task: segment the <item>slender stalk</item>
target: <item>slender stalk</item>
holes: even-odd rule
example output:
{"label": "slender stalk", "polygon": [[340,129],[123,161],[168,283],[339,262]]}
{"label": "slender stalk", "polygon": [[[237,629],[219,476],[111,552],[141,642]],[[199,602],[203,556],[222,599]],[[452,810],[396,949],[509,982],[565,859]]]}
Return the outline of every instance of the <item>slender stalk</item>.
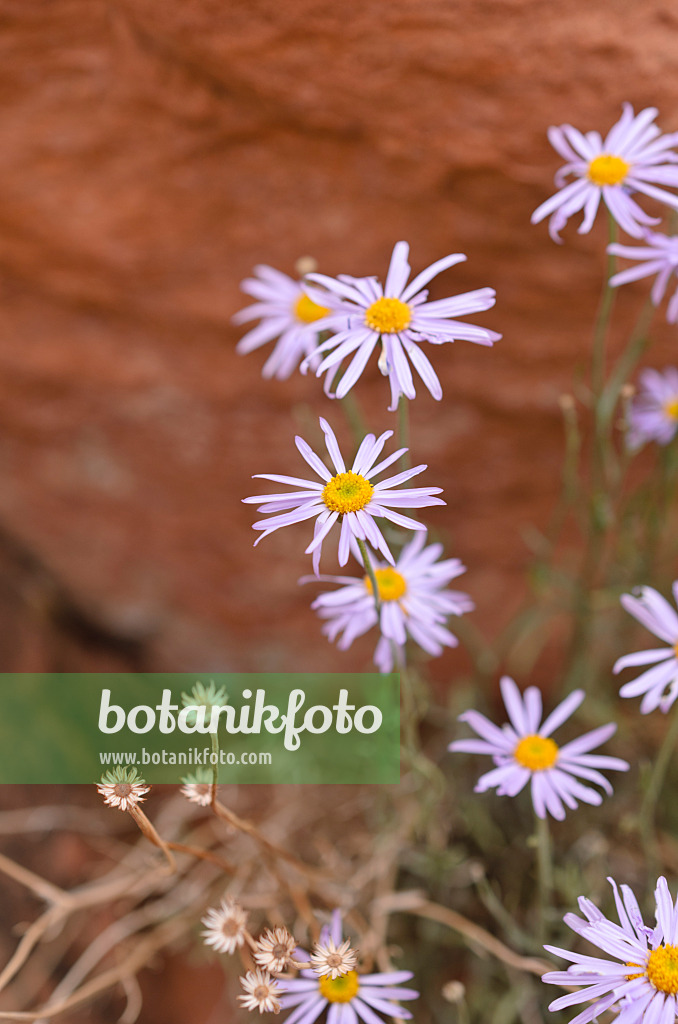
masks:
{"label": "slender stalk", "polygon": [[378,585],[373,566],[365,542],[356,537],[363,562],[363,566],[370,581],[375,602],[375,607],[378,617],[380,616],[381,604]]}
{"label": "slender stalk", "polygon": [[[610,286],[609,281],[616,269],[616,257],[608,253],[607,270],[594,331],[592,358],[591,383],[593,396],[596,404],[602,392],[605,378],[606,356],[606,341],[616,290]],[[617,225],[611,214],[609,220],[609,244],[615,243],[617,239]]]}
{"label": "slender stalk", "polygon": [[398,448],[405,447],[409,450],[403,454],[400,461],[403,472],[411,468],[410,441],[409,404],[409,400],[402,394],[399,399],[398,408]]}
{"label": "slender stalk", "polygon": [[211,740],[212,752],[214,756],[213,761],[212,770],[211,801],[212,805],[216,801],[216,797],[218,781],[219,765],[219,740],[216,732],[211,732]]}
{"label": "slender stalk", "polygon": [[541,818],[535,815],[536,823],[536,843],[538,886],[538,908],[539,916],[538,929],[539,941],[541,945],[546,937],[546,918],[547,910],[551,905],[551,900],[553,889],[553,878],[552,849],[549,825],[547,817]]}
{"label": "slender stalk", "polygon": [[674,711],[671,723],[655,761],[650,780],[642,801],[639,817],[639,829],[649,867],[652,862],[656,862],[657,858],[655,827],[655,821],[656,809],[668,768],[678,740],[678,714]]}

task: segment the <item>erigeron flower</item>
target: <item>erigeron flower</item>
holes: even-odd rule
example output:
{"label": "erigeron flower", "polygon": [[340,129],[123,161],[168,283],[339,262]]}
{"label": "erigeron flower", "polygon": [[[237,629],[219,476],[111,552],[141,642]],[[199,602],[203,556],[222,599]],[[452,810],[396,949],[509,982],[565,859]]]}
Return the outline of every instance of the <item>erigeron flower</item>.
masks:
{"label": "erigeron flower", "polygon": [[[326,303],[330,312],[317,323],[318,330],[331,330],[334,335],[317,347],[317,353],[325,356],[316,368],[316,375],[326,374],[325,393],[341,398],[345,396],[361,375],[377,344],[381,341],[381,352],[378,363],[381,372],[389,377],[393,411],[401,394],[412,400],[416,395],[410,362],[434,399],[441,400],[442,388],[433,367],[420,346],[424,340],[436,345],[463,339],[489,347],[502,336],[493,331],[463,322],[456,318],[489,309],[495,304],[495,289],[483,288],[427,303],[428,292],[424,287],[439,273],[466,259],[464,254],[453,254],[439,260],[420,273],[408,285],[411,269],[408,263],[409,245],[401,240],[395,245],[384,285],[375,277],[357,278],[342,274],[336,279],[317,274],[309,274],[307,280],[322,285],[324,292],[308,289],[314,301]],[[343,361],[350,356],[350,362],[333,393],[332,386]]]}
{"label": "erigeron flower", "polygon": [[293,954],[296,947],[296,939],[283,927],[277,927],[273,929],[268,929],[257,939],[257,947],[253,954],[256,962],[267,971],[276,974],[282,972]]}
{"label": "erigeron flower", "polygon": [[670,367],[661,372],[653,369],[646,369],[640,375],[640,388],[630,405],[628,413],[628,430],[626,442],[630,450],[636,450],[648,441],[654,441],[663,446],[672,441],[678,431],[678,369]]}
{"label": "erigeron flower", "polygon": [[236,352],[248,353],[275,339],[276,343],[262,370],[262,375],[266,378],[284,379],[290,376],[304,358],[309,358],[312,365],[317,365],[320,359],[314,359],[313,353],[317,345],[319,331],[311,326],[330,311],[327,307],[314,301],[307,295],[302,283],[269,266],[261,265],[254,268],[254,276],[242,282],[241,289],[258,301],[235,314],[232,322],[239,324],[259,318],[260,323],[249,331],[237,344]]}
{"label": "erigeron flower", "polygon": [[[281,1007],[294,1008],[284,1024],[313,1024],[328,1007],[327,1024],[357,1024],[359,1018],[366,1024],[381,1024],[380,1014],[390,1018],[411,1019],[413,1014],[392,1001],[415,999],[420,995],[416,990],[399,987],[413,976],[411,971],[400,971],[362,975],[353,969],[333,979],[327,976],[318,977],[312,969],[300,971],[300,978],[281,980]],[[326,945],[331,938],[337,948],[343,944],[341,914],[335,910],[330,928],[323,928],[319,944]],[[295,959],[311,961],[303,950],[297,949]]]}
{"label": "erigeron flower", "polygon": [[[678,187],[678,156],[672,150],[678,142],[678,132],[662,136],[658,127],[652,123],[659,112],[654,108],[646,108],[635,116],[632,105],[625,103],[621,118],[608,133],[604,141],[598,132],[592,131],[583,134],[569,124],[550,128],[547,135],[551,144],[567,162],[557,173],[555,180],[560,190],[537,208],[531,218],[533,225],[550,215],[549,232],[555,241],[560,242],[559,233],[569,218],[581,210],[585,213],[578,233],[588,233],[593,224],[601,199],[621,228],[634,237],[642,237],[645,227],[659,221],[644,212],[630,194],[639,192],[678,209],[678,197],[658,186]],[[575,180],[560,188],[571,174]]]}
{"label": "erigeron flower", "polygon": [[326,977],[333,980],[346,974],[355,968],[357,961],[357,951],[351,947],[349,938],[338,946],[329,935],[323,943],[317,943],[311,955],[311,963],[314,971],[318,977]]}
{"label": "erigeron flower", "polygon": [[198,767],[195,773],[182,778],[183,785],[180,790],[181,795],[182,795],[191,802],[203,807],[209,806],[211,802],[213,777],[213,773],[208,769],[202,767]]}
{"label": "erigeron flower", "polygon": [[[610,278],[609,284],[614,287],[649,276],[656,275],[651,292],[651,301],[656,307],[663,300],[669,281],[673,275],[678,274],[678,236],[667,236],[661,233],[646,231],[644,237],[646,242],[645,246],[627,246],[614,243],[608,246],[608,253],[625,258],[639,261],[637,265],[618,272]],[[669,323],[678,323],[678,288],[669,301],[666,318]]]}
{"label": "erigeron flower", "polygon": [[451,751],[492,755],[496,767],[478,780],[475,791],[480,793],[496,787],[498,795],[516,796],[530,780],[533,806],[537,815],[542,819],[549,813],[558,820],[564,820],[566,806],[574,810],[578,801],[594,805],[602,804],[602,797],[597,791],[579,781],[583,779],[597,784],[608,794],[612,793],[611,784],[597,769],[627,771],[630,764],[618,758],[590,754],[591,750],[603,743],[615,733],[617,727],[613,723],[595,729],[561,747],[551,738],[551,734],[572,715],[584,699],[584,691],[576,690],[569,694],[540,725],[542,714],[541,692],[535,687],[528,687],[523,696],[512,679],[503,676],[500,684],[502,695],[511,722],[500,729],[481,714],[472,710],[459,715],[482,738],[456,741],[448,746]]}
{"label": "erigeron flower", "polygon": [[272,1012],[276,1014],[280,1011],[281,1003],[279,996],[282,991],[281,985],[267,973],[258,968],[247,972],[245,976],[240,978],[241,985],[245,993],[237,997],[246,1009],[252,1011],[258,1009],[260,1013],[267,1012]]}
{"label": "erigeron flower", "polygon": [[325,443],[334,468],[333,474],[300,436],[294,439],[303,458],[323,482],[273,474],[257,474],[257,477],[302,488],[292,492],[255,496],[243,499],[247,503],[261,503],[257,511],[278,514],[252,524],[254,529],[263,531],[255,544],[276,530],[312,518],[316,520],[313,539],[306,549],[306,553],[313,553],[313,571],[318,574],[322,543],[336,522],[341,523],[338,551],[339,564],[343,566],[348,561],[351,537],[366,541],[380,551],[390,563],[394,564],[393,557],[375,519],[382,518],[409,529],[424,530],[425,526],[395,510],[445,504],[436,496],[442,488],[426,487],[398,490],[394,488],[427,469],[423,464],[376,483],[374,479],[408,450],[403,448],[377,463],[385,443],[394,431],[386,431],[378,438],[369,433],[361,443],[350,470],[346,469],[335,435],[327,422],[320,417],[320,425],[325,435]]}
{"label": "erigeron flower", "polygon": [[587,1024],[610,1008],[618,1011],[615,1021],[621,1024],[674,1024],[678,1011],[678,904],[674,904],[665,877],[659,877],[655,892],[655,927],[645,926],[635,895],[628,886],[622,885],[620,895],[616,882],[608,878],[613,889],[619,924],[609,919],[588,899],[580,896],[579,905],[583,918],[571,912],[564,917],[565,922],[572,930],[603,951],[604,957],[586,955],[551,946],[544,947],[551,953],[572,963],[567,970],[548,972],[541,978],[544,982],[566,987],[583,986],[580,990],[561,996],[550,1004],[549,1009],[555,1011],[591,1000],[591,1005],[575,1016],[569,1024]]}
{"label": "erigeron flower", "polygon": [[117,766],[105,772],[101,778],[101,783],[97,785],[98,793],[104,797],[105,804],[118,808],[122,811],[127,811],[145,800],[145,796],[151,789],[139,775],[135,768]]}
{"label": "erigeron flower", "polygon": [[446,624],[450,615],[459,616],[475,608],[472,599],[463,592],[445,589],[450,582],[466,570],[459,558],[438,561],[444,550],[438,542],[425,547],[426,533],[420,532],[405,546],[393,567],[375,560],[374,569],[381,605],[378,618],[370,578],[364,574],[359,577],[321,576],[321,581],[339,584],[339,589],[319,595],[311,605],[324,620],[323,633],[342,650],[348,649],[356,638],[378,625],[381,635],[375,650],[374,660],[380,671],[386,673],[394,670],[394,654],[401,665],[404,661],[404,646],[409,637],[432,656],[439,656],[445,647],[457,647],[458,641]]}
{"label": "erigeron flower", "polygon": [[[620,599],[623,607],[647,629],[669,646],[661,648],[635,652],[619,658],[613,668],[615,674],[628,667],[652,665],[633,680],[624,684],[619,691],[622,698],[644,695],[639,709],[644,715],[659,707],[662,712],[667,712],[678,696],[678,616],[672,607],[661,594],[650,586],[638,588],[637,594],[623,594]],[[674,600],[678,605],[678,580],[673,583]]]}
{"label": "erigeron flower", "polygon": [[205,916],[201,919],[201,923],[205,925],[206,930],[201,933],[204,938],[205,944],[212,947],[219,953],[233,954],[237,948],[244,944],[246,935],[247,914],[239,904],[232,899],[224,898],[219,908],[209,908]]}

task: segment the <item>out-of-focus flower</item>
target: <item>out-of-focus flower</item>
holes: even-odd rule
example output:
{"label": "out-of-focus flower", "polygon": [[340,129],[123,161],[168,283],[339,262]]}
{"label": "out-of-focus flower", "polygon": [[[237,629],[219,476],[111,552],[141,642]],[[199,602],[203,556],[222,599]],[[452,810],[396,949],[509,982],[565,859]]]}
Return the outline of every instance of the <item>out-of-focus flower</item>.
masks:
{"label": "out-of-focus flower", "polygon": [[587,1024],[613,1006],[620,1012],[614,1019],[622,1024],[674,1024],[678,1010],[678,906],[673,903],[665,877],[659,877],[655,892],[655,928],[645,925],[635,896],[629,886],[621,885],[621,895],[614,880],[610,878],[620,925],[609,919],[589,900],[582,896],[578,902],[584,918],[570,912],[563,919],[572,930],[603,951],[606,957],[596,957],[549,946],[544,947],[555,955],[572,962],[568,970],[545,973],[543,982],[567,987],[582,986],[580,990],[563,995],[550,1004],[549,1009],[555,1011],[591,1000],[591,1005],[575,1017],[569,1024]]}
{"label": "out-of-focus flower", "polygon": [[202,934],[206,945],[213,947],[217,952],[229,954],[233,954],[237,948],[244,944],[246,935],[247,914],[238,903],[230,899],[223,899],[219,908],[209,908],[201,923],[205,925],[206,929]]}
{"label": "out-of-focus flower", "polygon": [[[615,674],[628,667],[653,665],[639,676],[621,687],[620,696],[625,698],[644,695],[640,707],[641,714],[646,714],[659,707],[663,712],[667,712],[678,696],[678,614],[661,594],[651,587],[646,586],[638,589],[637,595],[625,594],[620,597],[624,608],[646,628],[669,646],[661,648],[635,652],[619,658],[613,668]],[[672,584],[674,599],[678,604],[678,580]]]}
{"label": "out-of-focus flower", "polygon": [[670,367],[661,372],[653,369],[646,369],[640,375],[640,389],[631,402],[628,413],[628,430],[626,442],[630,450],[636,450],[649,441],[655,441],[662,446],[672,441],[678,431],[678,369]]}
{"label": "out-of-focus flower", "polygon": [[236,350],[241,353],[248,353],[273,340],[277,341],[262,370],[263,377],[285,379],[291,375],[303,359],[309,358],[314,366],[320,361],[313,356],[318,342],[318,331],[311,326],[329,312],[327,307],[315,302],[307,295],[302,283],[269,266],[259,264],[254,271],[255,276],[244,280],[240,286],[243,291],[257,299],[256,303],[238,312],[232,319],[238,325],[258,318],[261,322],[253,328],[239,341]]}
{"label": "out-of-focus flower", "polygon": [[348,561],[351,537],[366,540],[393,565],[393,557],[375,520],[382,517],[408,529],[425,530],[425,526],[395,510],[403,508],[419,508],[446,503],[435,496],[442,488],[426,487],[398,490],[392,489],[427,469],[423,464],[376,483],[374,479],[408,450],[404,448],[376,463],[386,441],[394,431],[386,431],[378,438],[369,433],[361,443],[351,468],[347,471],[335,435],[327,422],[320,417],[320,425],[325,435],[326,446],[335,470],[334,475],[302,438],[297,436],[295,442],[303,458],[323,482],[273,474],[256,474],[260,478],[303,488],[292,492],[243,498],[246,503],[261,503],[257,511],[278,514],[252,524],[254,529],[264,531],[254,544],[280,528],[312,518],[316,519],[314,536],[305,553],[313,553],[313,570],[318,575],[322,543],[336,521],[341,521],[338,555],[339,564],[343,566]]}
{"label": "out-of-focus flower", "polygon": [[[285,1024],[313,1024],[328,1006],[327,1024],[357,1024],[358,1017],[366,1024],[379,1024],[379,1013],[391,1018],[411,1019],[413,1014],[391,1001],[419,998],[416,990],[399,987],[414,976],[411,971],[404,971],[360,975],[353,969],[333,979],[327,976],[318,977],[314,970],[301,970],[299,978],[280,980],[282,1008],[294,1007]],[[319,944],[326,945],[330,938],[338,948],[343,943],[341,916],[336,910],[333,914],[331,927],[322,930]],[[297,948],[295,959],[310,962],[308,954]]]}
{"label": "out-of-focus flower", "polygon": [[349,938],[338,946],[329,935],[324,942],[316,944],[311,955],[311,962],[313,969],[317,976],[321,977],[325,976],[332,980],[344,975],[355,968],[357,961],[357,951],[351,947]]}
{"label": "out-of-focus flower", "polygon": [[213,775],[209,769],[198,767],[195,773],[182,778],[183,785],[180,790],[181,794],[191,802],[203,807],[209,806],[211,802]]}
{"label": "out-of-focus flower", "polygon": [[[396,408],[401,394],[412,400],[416,395],[410,362],[435,400],[440,400],[442,393],[440,382],[429,360],[419,346],[424,340],[437,345],[462,339],[489,347],[502,336],[497,332],[462,322],[456,318],[489,309],[495,304],[495,289],[483,288],[427,303],[428,291],[423,287],[442,271],[466,259],[464,254],[453,254],[439,260],[420,273],[408,285],[411,269],[408,263],[409,244],[401,240],[395,245],[384,285],[375,277],[359,278],[341,274],[337,279],[317,274],[308,274],[308,281],[322,285],[322,292],[310,288],[309,293],[316,302],[324,301],[331,311],[316,324],[319,330],[332,330],[333,336],[319,346],[317,353],[327,353],[316,369],[316,375],[326,373],[325,392],[343,398],[358,380],[378,342],[382,347],[378,365],[383,375],[388,375],[391,389],[391,411]],[[351,360],[333,392],[333,384],[344,360],[350,356]]]}
{"label": "out-of-focus flower", "polygon": [[272,930],[268,929],[257,939],[257,947],[253,954],[256,962],[265,970],[275,974],[282,972],[288,962],[293,956],[296,945],[294,937],[283,927],[277,927]]}
{"label": "out-of-focus flower", "polygon": [[602,804],[602,797],[597,791],[579,781],[583,779],[597,784],[608,794],[612,793],[611,784],[597,769],[628,771],[630,764],[618,758],[590,754],[591,750],[608,740],[617,729],[613,723],[595,729],[559,748],[550,735],[572,715],[584,699],[584,691],[576,690],[569,694],[540,725],[542,716],[542,700],[540,691],[535,687],[528,687],[523,696],[512,679],[503,676],[500,686],[510,723],[500,729],[479,712],[469,711],[459,716],[482,738],[456,741],[448,746],[451,751],[492,755],[496,767],[478,780],[475,791],[480,793],[495,787],[499,795],[516,796],[530,780],[532,800],[537,816],[545,818],[549,812],[557,820],[565,819],[565,806],[574,809],[579,801],[594,805]]}
{"label": "out-of-focus flower", "polygon": [[[623,104],[623,114],[603,140],[598,132],[592,131],[583,134],[571,125],[550,128],[547,135],[551,144],[567,162],[557,173],[555,180],[560,190],[537,208],[532,215],[532,223],[538,223],[550,214],[549,231],[555,241],[560,242],[559,233],[570,217],[582,210],[584,214],[578,233],[586,233],[591,230],[601,199],[621,228],[634,237],[642,237],[645,227],[659,221],[646,214],[630,195],[639,192],[678,209],[678,197],[660,186],[678,187],[678,155],[671,151],[678,142],[678,133],[661,135],[660,130],[653,122],[659,111],[648,107],[635,116],[632,105]],[[576,179],[561,187],[570,174]]]}
{"label": "out-of-focus flower", "polygon": [[[608,253],[628,259],[639,261],[637,265],[619,272],[611,277],[609,283],[614,287],[649,276],[657,275],[651,291],[651,301],[656,307],[663,299],[671,276],[678,273],[678,236],[667,236],[661,233],[646,231],[644,236],[646,241],[645,246],[628,246],[614,243],[608,246]],[[678,321],[678,289],[668,303],[667,322],[674,323]]]}
{"label": "out-of-focus flower", "polygon": [[101,783],[97,785],[97,790],[104,798],[104,803],[110,806],[118,808],[122,811],[127,811],[145,800],[145,796],[151,789],[139,775],[135,768],[117,766],[105,772],[102,776]]}
{"label": "out-of-focus flower", "polygon": [[268,973],[257,968],[252,971],[248,971],[245,976],[240,978],[241,985],[245,992],[237,998],[247,1010],[253,1011],[258,1009],[260,1013],[267,1012],[279,1013],[281,1006],[280,995],[282,988],[278,981],[274,980]]}
{"label": "out-of-focus flower", "polygon": [[[324,576],[320,580],[340,584],[340,589],[319,595],[311,605],[325,621],[323,631],[333,643],[338,638],[338,648],[348,650],[354,639],[378,624],[381,636],[376,646],[374,661],[382,673],[392,672],[394,666],[394,649],[400,663],[404,661],[404,648],[408,635],[421,647],[433,656],[439,656],[445,647],[455,647],[459,641],[445,625],[450,615],[459,616],[475,608],[471,598],[465,593],[445,589],[450,582],[466,570],[460,559],[438,560],[442,554],[442,545],[436,543],[425,547],[426,535],[419,532],[403,549],[394,567],[375,561],[374,568],[381,604],[378,620],[369,576],[354,577]],[[301,581],[306,582],[314,578],[308,576]]]}
{"label": "out-of-focus flower", "polygon": [[195,683],[190,693],[182,693],[182,703],[184,708],[190,709],[185,716],[188,725],[194,725],[198,717],[198,710],[204,707],[204,722],[209,724],[213,707],[221,707],[227,703],[228,698],[224,687],[217,687],[213,680],[206,685],[199,681]]}

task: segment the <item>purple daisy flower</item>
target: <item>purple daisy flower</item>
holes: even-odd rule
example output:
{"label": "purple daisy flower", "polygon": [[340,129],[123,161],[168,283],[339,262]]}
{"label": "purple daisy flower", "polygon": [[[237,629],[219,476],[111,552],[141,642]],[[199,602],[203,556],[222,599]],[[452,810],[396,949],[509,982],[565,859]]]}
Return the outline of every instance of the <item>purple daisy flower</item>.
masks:
{"label": "purple daisy flower", "polygon": [[614,880],[610,877],[620,924],[610,920],[588,899],[580,897],[579,906],[585,918],[569,912],[563,920],[570,928],[604,952],[605,958],[574,953],[557,947],[545,946],[548,951],[572,963],[568,970],[545,973],[543,982],[568,987],[583,986],[581,990],[559,997],[548,1008],[555,1011],[590,1000],[592,1004],[572,1019],[570,1024],[587,1024],[613,1006],[618,1010],[616,1024],[673,1024],[678,1014],[678,903],[674,905],[665,877],[659,877],[655,891],[655,928],[645,926],[635,895],[628,886],[622,884],[620,893]]}
{"label": "purple daisy flower", "polygon": [[[615,675],[627,667],[653,665],[636,678],[624,684],[619,691],[622,698],[644,695],[640,707],[641,714],[647,714],[658,707],[666,714],[678,695],[678,615],[664,597],[653,588],[648,586],[639,588],[637,595],[623,594],[620,599],[624,608],[644,626],[670,646],[631,653],[618,659],[613,668]],[[674,581],[673,588],[674,599],[678,604],[678,581]]]}
{"label": "purple daisy flower", "polygon": [[445,589],[450,582],[466,570],[459,558],[438,561],[443,551],[442,544],[432,544],[425,547],[426,535],[420,531],[403,549],[394,567],[374,561],[374,569],[381,605],[378,620],[370,579],[365,577],[322,576],[321,581],[340,584],[340,589],[318,596],[311,605],[326,622],[322,631],[333,642],[338,638],[339,650],[347,650],[356,638],[378,625],[381,635],[375,650],[374,660],[381,673],[393,672],[395,655],[399,664],[404,664],[404,649],[408,636],[432,656],[439,656],[445,647],[456,647],[459,641],[445,626],[450,614],[459,616],[474,609],[473,601],[466,593]]}
{"label": "purple daisy flower", "polygon": [[446,504],[435,495],[442,491],[437,487],[425,487],[397,490],[393,489],[425,470],[426,464],[418,465],[375,484],[374,478],[399,459],[408,449],[404,447],[377,463],[385,443],[394,433],[390,429],[378,437],[370,433],[362,440],[350,470],[346,469],[335,435],[327,422],[320,417],[320,425],[324,433],[327,450],[334,467],[333,474],[300,436],[294,440],[302,457],[320,478],[322,482],[272,474],[256,474],[257,477],[302,488],[291,492],[268,495],[259,495],[242,499],[247,503],[261,503],[257,511],[278,514],[252,524],[254,529],[264,531],[254,545],[279,528],[312,518],[316,519],[314,538],[305,551],[313,554],[313,570],[318,575],[322,542],[337,521],[341,522],[338,552],[339,565],[345,565],[349,558],[351,537],[367,542],[393,565],[393,556],[375,520],[381,517],[407,529],[423,531],[426,526],[394,509],[423,507]]}
{"label": "purple daisy flower", "polygon": [[637,450],[648,441],[654,441],[663,446],[672,441],[678,431],[678,369],[670,367],[661,372],[653,369],[646,369],[640,375],[641,388],[631,403],[628,414],[628,430],[626,443],[630,450]]}
{"label": "purple daisy flower", "polygon": [[255,298],[257,302],[236,313],[232,318],[234,323],[239,324],[258,318],[260,323],[246,333],[236,346],[236,351],[246,354],[273,340],[278,339],[262,370],[263,377],[288,378],[303,359],[308,358],[313,366],[318,363],[313,354],[317,346],[319,331],[311,326],[330,311],[327,307],[315,302],[306,294],[302,283],[269,266],[261,265],[254,268],[254,276],[241,282],[241,290]]}
{"label": "purple daisy flower", "polygon": [[576,690],[569,694],[540,725],[542,714],[542,700],[540,690],[529,686],[522,697],[513,679],[504,676],[500,683],[502,695],[511,723],[499,728],[478,712],[471,710],[459,716],[461,721],[466,721],[482,739],[455,740],[447,749],[457,752],[488,754],[492,756],[496,767],[478,780],[475,791],[480,793],[495,787],[499,795],[516,796],[530,780],[532,800],[536,815],[544,819],[548,812],[559,821],[565,818],[565,806],[574,809],[579,801],[594,805],[602,804],[602,797],[597,791],[580,783],[579,778],[598,784],[608,795],[612,793],[611,784],[597,769],[628,770],[630,764],[618,758],[590,754],[592,749],[607,741],[617,729],[613,723],[595,729],[560,747],[551,738],[552,732],[568,719],[584,700],[584,691]]}
{"label": "purple daisy flower", "polygon": [[[661,233],[646,231],[644,235],[647,244],[643,246],[627,246],[614,243],[608,246],[608,253],[629,259],[641,261],[636,265],[613,275],[608,283],[614,287],[649,276],[657,275],[651,291],[651,301],[656,307],[663,300],[670,278],[678,272],[678,236],[667,236]],[[678,323],[678,288],[669,301],[666,320],[670,323]]]}
{"label": "purple daisy flower", "polygon": [[[457,317],[487,310],[495,304],[495,290],[484,288],[427,303],[428,291],[423,287],[442,271],[466,259],[464,254],[453,254],[439,260],[420,273],[408,284],[411,271],[408,261],[409,244],[401,241],[395,244],[384,286],[375,277],[357,278],[342,274],[336,279],[318,274],[308,274],[308,280],[323,285],[324,292],[308,291],[312,298],[330,307],[330,313],[317,323],[318,330],[332,330],[334,336],[321,344],[317,352],[328,353],[317,367],[316,376],[326,372],[325,392],[333,397],[343,398],[358,380],[378,342],[382,345],[378,366],[384,375],[388,375],[391,388],[391,412],[396,408],[401,394],[412,400],[416,397],[410,362],[435,400],[441,400],[442,390],[437,374],[419,345],[423,340],[437,345],[462,339],[489,347],[502,336],[493,331],[459,321]],[[331,389],[343,361],[347,356],[352,359],[333,393]]]}
{"label": "purple daisy flower", "polygon": [[[418,998],[418,991],[400,986],[414,976],[411,971],[399,971],[362,975],[353,970],[333,979],[327,976],[319,977],[314,970],[301,970],[299,979],[277,979],[282,994],[280,1000],[283,1008],[295,1007],[284,1024],[313,1024],[328,1006],[327,1024],[358,1024],[359,1019],[366,1024],[382,1024],[380,1014],[401,1020],[413,1018],[410,1012],[392,1001]],[[333,911],[331,927],[322,929],[319,943],[324,946],[331,939],[338,948],[342,942],[342,921],[340,911]],[[309,954],[297,947],[294,959],[310,962]]]}
{"label": "purple daisy flower", "polygon": [[[583,134],[569,124],[548,128],[548,138],[552,145],[567,162],[556,174],[555,181],[560,190],[537,208],[530,219],[534,225],[550,215],[549,231],[553,240],[560,243],[559,233],[570,217],[582,210],[585,214],[578,233],[588,233],[593,225],[601,198],[620,227],[634,237],[642,237],[646,226],[658,223],[658,219],[648,216],[631,196],[631,192],[640,192],[678,209],[678,197],[657,186],[678,187],[678,168],[670,166],[678,162],[678,155],[670,151],[678,142],[678,132],[661,136],[660,129],[652,123],[659,112],[654,108],[646,108],[635,116],[632,105],[625,103],[621,117],[603,140],[598,132],[592,131]],[[570,174],[576,179],[561,187]]]}

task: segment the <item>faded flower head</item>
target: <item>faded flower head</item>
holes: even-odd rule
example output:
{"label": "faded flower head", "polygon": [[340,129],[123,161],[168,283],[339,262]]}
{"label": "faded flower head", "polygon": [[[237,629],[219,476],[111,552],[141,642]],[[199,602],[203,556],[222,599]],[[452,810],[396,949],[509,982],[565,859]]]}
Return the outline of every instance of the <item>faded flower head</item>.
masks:
{"label": "faded flower head", "polygon": [[203,767],[197,767],[195,774],[189,774],[182,778],[183,785],[180,790],[181,794],[191,802],[204,807],[209,806],[211,802],[213,775],[211,771]]}
{"label": "faded flower head", "polygon": [[553,1012],[591,1000],[591,1004],[578,1014],[569,1024],[586,1024],[615,1007],[619,1012],[615,1019],[623,1024],[674,1024],[678,1010],[678,902],[674,904],[665,878],[659,877],[655,892],[655,926],[646,926],[632,890],[623,884],[620,893],[614,879],[608,878],[613,890],[619,924],[609,919],[588,898],[580,897],[579,906],[584,918],[569,912],[563,920],[571,929],[603,952],[605,957],[597,957],[550,946],[544,947],[551,953],[572,963],[567,970],[548,972],[541,978],[544,982],[572,989],[575,985],[580,989],[555,999],[548,1008]]}
{"label": "faded flower head", "polygon": [[210,717],[212,708],[216,706],[222,706],[227,703],[228,697],[224,687],[217,687],[213,680],[206,685],[199,681],[196,682],[189,694],[182,693],[182,703],[185,708],[195,708],[195,711],[189,711],[186,716],[187,725],[194,725],[197,719],[197,708],[205,707],[204,718],[207,723]]}
{"label": "faded flower head", "polygon": [[[597,131],[582,133],[570,125],[549,128],[548,141],[567,162],[556,174],[556,184],[560,190],[537,208],[532,215],[532,223],[537,223],[550,215],[549,231],[554,241],[560,242],[559,233],[570,217],[583,210],[583,219],[578,233],[589,233],[602,199],[618,226],[634,237],[642,237],[647,225],[659,223],[657,219],[647,215],[630,195],[639,192],[678,209],[678,197],[660,186],[678,187],[678,155],[672,151],[678,140],[678,132],[662,136],[659,128],[653,124],[658,112],[655,108],[647,108],[635,116],[632,105],[624,103],[622,117],[609,131],[604,141]],[[575,179],[565,185],[565,180],[571,176]]]}
{"label": "faded flower head", "polygon": [[246,935],[247,914],[238,903],[228,898],[222,900],[220,908],[210,908],[200,922],[206,926],[206,931],[201,933],[204,938],[205,944],[214,948],[217,952],[231,954],[244,943]]}
{"label": "faded flower head", "polygon": [[351,947],[349,938],[338,946],[329,935],[324,943],[317,943],[311,955],[311,963],[314,971],[320,977],[325,976],[333,980],[353,970],[357,962],[357,951]]}
{"label": "faded flower head", "polygon": [[452,751],[491,755],[496,766],[480,778],[475,788],[476,793],[496,788],[499,795],[516,796],[530,781],[533,806],[537,815],[544,819],[549,814],[561,821],[565,816],[565,807],[576,809],[578,801],[598,806],[603,798],[595,789],[582,784],[581,779],[598,784],[608,795],[612,793],[611,785],[598,769],[627,771],[630,765],[622,759],[591,754],[592,750],[610,738],[616,730],[616,725],[612,723],[593,730],[562,746],[557,745],[550,735],[568,719],[584,700],[584,690],[575,690],[566,697],[542,723],[542,700],[540,690],[529,686],[522,696],[512,678],[502,677],[500,687],[510,722],[499,728],[478,712],[471,710],[459,716],[461,721],[467,722],[480,738],[453,742],[448,749]]}
{"label": "faded flower head", "polygon": [[139,775],[135,767],[127,767],[117,766],[103,774],[97,788],[99,794],[103,796],[105,804],[126,811],[142,802],[151,788]]}
{"label": "faded flower head", "polygon": [[257,939],[257,947],[253,954],[256,962],[267,971],[276,974],[282,972],[293,955],[296,947],[296,939],[283,927],[276,927],[272,929],[268,929]]}
{"label": "faded flower head", "polygon": [[640,375],[640,388],[630,405],[628,413],[627,447],[634,452],[648,442],[653,441],[662,446],[669,444],[678,433],[678,369],[670,367],[661,372],[653,369],[646,369]]}
{"label": "faded flower head", "polygon": [[254,276],[242,282],[241,289],[255,298],[256,302],[234,315],[233,322],[238,324],[258,319],[260,323],[245,334],[235,349],[240,353],[248,353],[272,341],[277,341],[263,368],[262,375],[267,378],[285,379],[291,375],[303,359],[308,358],[313,366],[317,365],[320,360],[314,357],[319,331],[312,326],[329,312],[328,308],[309,298],[301,281],[297,281],[270,266],[260,265],[254,269]]}
{"label": "faded flower head", "polygon": [[280,995],[282,990],[278,982],[266,972],[258,968],[248,971],[245,976],[239,979],[245,993],[237,998],[247,1010],[253,1011],[258,1009],[260,1013],[267,1012],[278,1013],[281,1007]]}

